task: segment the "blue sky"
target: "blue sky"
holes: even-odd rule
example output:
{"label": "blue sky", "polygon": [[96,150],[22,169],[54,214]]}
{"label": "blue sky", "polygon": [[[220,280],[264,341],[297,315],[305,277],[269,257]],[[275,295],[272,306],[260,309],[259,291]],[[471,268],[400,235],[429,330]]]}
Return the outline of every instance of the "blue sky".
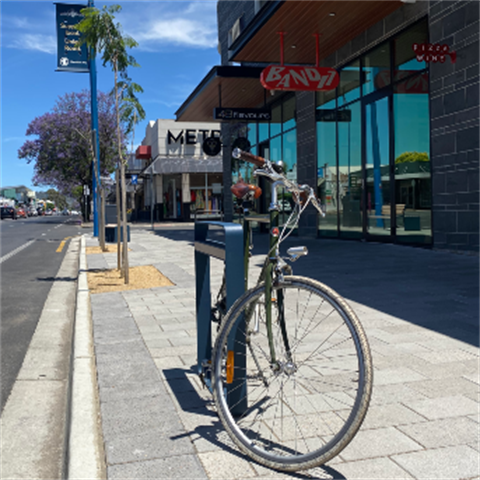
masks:
{"label": "blue sky", "polygon": [[[175,118],[174,113],[211,68],[221,63],[217,48],[216,0],[134,1],[130,2],[118,0],[113,2],[95,1],[95,6],[101,9],[103,5],[118,4],[122,6],[122,11],[117,17],[125,32],[137,40],[140,46],[131,51],[141,68],[131,69],[129,76],[145,90],[140,99],[146,113],[146,119],[137,126],[135,132],[135,143],[139,144],[144,135],[148,121],[160,118]],[[0,0],[1,14],[1,186],[24,185],[37,191],[48,187],[37,187],[32,184],[33,166],[18,158],[17,151],[27,138],[25,134],[29,123],[35,118],[51,110],[57,98],[64,94],[89,88],[89,74],[56,72],[56,54],[55,8],[53,1],[10,1]],[[108,92],[113,86],[113,74],[97,60],[98,90]],[[71,1],[65,0],[58,3],[87,3],[87,1]]]}

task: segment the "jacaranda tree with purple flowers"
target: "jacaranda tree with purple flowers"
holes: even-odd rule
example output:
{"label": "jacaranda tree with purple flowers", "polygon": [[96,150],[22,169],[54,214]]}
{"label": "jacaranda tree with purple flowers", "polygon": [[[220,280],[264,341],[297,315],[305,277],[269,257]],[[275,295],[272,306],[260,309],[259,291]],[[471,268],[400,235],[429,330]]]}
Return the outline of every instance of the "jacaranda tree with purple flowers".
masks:
{"label": "jacaranda tree with purple flowers", "polygon": [[[90,92],[86,91],[69,93],[59,97],[52,111],[34,119],[28,126],[26,135],[37,137],[31,140],[27,140],[18,151],[19,158],[26,159],[27,163],[35,162],[33,181],[35,185],[55,186],[58,191],[65,195],[71,196],[73,192],[81,192],[78,187],[88,185],[92,192],[92,163],[90,105]],[[112,173],[118,160],[118,152],[116,143],[112,142],[112,138],[117,138],[117,126],[115,106],[115,98],[111,95],[98,92],[98,113],[100,152],[100,166],[102,176]],[[127,125],[122,126],[122,142],[125,142],[125,129]]]}

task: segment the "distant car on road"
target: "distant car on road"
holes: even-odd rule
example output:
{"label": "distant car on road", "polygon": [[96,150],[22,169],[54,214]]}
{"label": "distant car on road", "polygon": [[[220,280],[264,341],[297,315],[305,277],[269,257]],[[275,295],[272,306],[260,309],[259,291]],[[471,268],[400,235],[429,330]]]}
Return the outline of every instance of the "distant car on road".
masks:
{"label": "distant car on road", "polygon": [[17,213],[14,207],[10,207],[6,206],[8,207],[1,207],[1,209],[0,213],[1,219],[7,218],[11,218],[15,220],[17,217]]}
{"label": "distant car on road", "polygon": [[79,215],[79,212],[75,210],[72,210],[71,213],[71,215]]}
{"label": "distant car on road", "polygon": [[17,217],[23,218],[27,218],[27,215],[24,209],[22,208],[18,208],[16,214],[17,212]]}
{"label": "distant car on road", "polygon": [[49,209],[45,211],[45,215],[48,216],[49,216],[53,215],[53,211]]}

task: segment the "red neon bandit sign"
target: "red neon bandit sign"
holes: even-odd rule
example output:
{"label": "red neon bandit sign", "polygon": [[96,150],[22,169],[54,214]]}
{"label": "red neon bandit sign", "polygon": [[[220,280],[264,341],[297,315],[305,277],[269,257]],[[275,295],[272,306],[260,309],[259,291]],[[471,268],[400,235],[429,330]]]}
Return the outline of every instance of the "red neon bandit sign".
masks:
{"label": "red neon bandit sign", "polygon": [[264,88],[270,90],[295,91],[325,91],[335,89],[339,83],[339,76],[337,71],[332,68],[308,66],[296,66],[270,65],[262,71],[260,78],[261,83]]}

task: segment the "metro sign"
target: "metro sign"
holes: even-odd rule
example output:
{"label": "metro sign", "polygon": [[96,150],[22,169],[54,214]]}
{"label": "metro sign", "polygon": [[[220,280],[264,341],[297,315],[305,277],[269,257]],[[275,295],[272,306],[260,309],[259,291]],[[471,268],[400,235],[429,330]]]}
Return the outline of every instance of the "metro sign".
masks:
{"label": "metro sign", "polygon": [[306,66],[296,66],[270,65],[262,71],[260,78],[261,83],[264,88],[270,90],[297,91],[325,91],[335,89],[339,83],[339,76],[337,71],[333,68]]}

